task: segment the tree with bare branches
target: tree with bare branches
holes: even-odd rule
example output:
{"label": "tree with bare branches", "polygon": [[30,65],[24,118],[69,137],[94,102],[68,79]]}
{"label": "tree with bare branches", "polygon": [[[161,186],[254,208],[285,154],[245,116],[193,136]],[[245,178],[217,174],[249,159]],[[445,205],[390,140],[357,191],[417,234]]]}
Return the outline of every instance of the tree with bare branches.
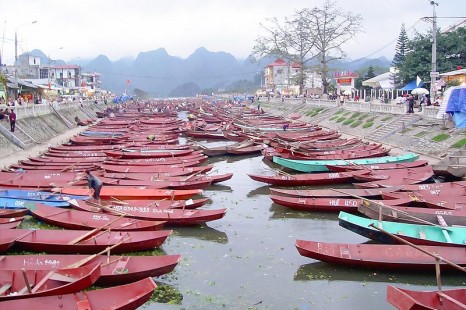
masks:
{"label": "tree with bare branches", "polygon": [[[282,22],[276,18],[268,19],[265,24],[261,24],[262,28],[265,30],[266,34],[256,39],[256,44],[253,49],[253,55],[261,57],[267,55],[272,55],[286,59],[289,67],[293,61],[300,65],[300,73],[298,78],[298,82],[300,87],[300,94],[302,94],[304,88],[305,74],[305,64],[313,58],[312,52],[314,45],[312,36],[306,23],[304,16],[308,13],[305,9],[300,11],[296,11],[294,15],[290,17],[286,17]],[[288,68],[288,75],[290,71]]]}
{"label": "tree with bare branches", "polygon": [[327,93],[329,82],[327,78],[329,70],[329,63],[335,60],[344,58],[345,54],[341,46],[354,37],[361,29],[362,18],[359,14],[355,14],[351,12],[346,12],[341,9],[336,7],[336,3],[328,0],[320,7],[315,7],[311,9],[306,8],[295,12],[294,16],[284,19],[283,23],[276,18],[270,19],[267,26],[262,25],[266,31],[265,35],[258,38],[253,50],[253,54],[257,56],[272,55],[283,57],[289,61],[293,60],[301,65],[300,84],[300,92],[302,93],[305,77],[304,72],[306,63],[312,60],[317,60],[321,74],[323,87],[323,92]]}
{"label": "tree with bare branches", "polygon": [[329,82],[327,78],[329,70],[329,63],[335,60],[345,58],[346,56],[341,46],[354,37],[357,33],[361,31],[361,27],[362,18],[359,14],[355,14],[351,12],[345,12],[341,9],[336,7],[336,3],[331,1],[327,0],[322,7],[315,7],[306,15],[308,16],[307,23],[310,30],[314,37],[314,46],[317,51],[316,56],[320,63],[320,67],[323,86],[323,92],[327,93]]}

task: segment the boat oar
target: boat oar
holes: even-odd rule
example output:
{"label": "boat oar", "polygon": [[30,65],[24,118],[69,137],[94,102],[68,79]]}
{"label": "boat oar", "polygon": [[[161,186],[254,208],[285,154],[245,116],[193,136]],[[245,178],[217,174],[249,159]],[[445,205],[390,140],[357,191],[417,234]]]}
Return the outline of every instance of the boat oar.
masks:
{"label": "boat oar", "polygon": [[[409,217],[422,224],[439,227],[439,228],[451,231],[446,227],[418,218],[406,212],[396,209],[373,200],[368,199],[357,195],[351,194],[342,190],[334,189],[332,190],[354,197],[360,199],[364,201],[369,201],[367,202],[375,204],[383,208],[387,208],[393,210]],[[380,216],[381,218],[381,211],[379,214],[379,221],[381,221]],[[367,207],[367,205],[363,204],[361,205]]]}
{"label": "boat oar", "polygon": [[69,242],[67,243],[70,245],[72,245],[82,241],[87,238],[100,231],[104,229],[108,226],[119,220],[124,216],[122,215],[120,215],[109,222],[92,230],[76,238]]}
{"label": "boat oar", "polygon": [[381,228],[371,223],[369,226],[389,236],[402,243],[410,246],[432,257],[436,260],[435,269],[436,267],[436,274],[437,284],[439,292],[441,292],[440,266],[439,262],[441,261],[454,268],[463,272],[466,272],[466,268],[460,266],[448,260],[443,258],[437,254],[433,253],[422,248],[412,243]]}
{"label": "boat oar", "polygon": [[130,239],[130,237],[128,237],[123,239],[111,246],[95,254],[89,256],[80,260],[65,267],[66,269],[69,268],[76,268],[81,266],[85,264],[90,261],[96,257],[105,253],[108,253],[113,249],[120,245],[126,241]]}
{"label": "boat oar", "polygon": [[466,272],[466,268],[452,262],[446,259],[435,253],[428,251],[421,247],[410,242],[379,227],[373,224],[370,224],[369,226],[376,229],[385,234],[393,238],[402,243],[410,246],[434,258],[439,261],[441,261],[451,266],[452,267],[464,272]]}
{"label": "boat oar", "polygon": [[196,172],[190,175],[183,179],[181,180],[184,182],[185,182],[197,175],[203,172],[201,171],[197,171],[199,172]]}

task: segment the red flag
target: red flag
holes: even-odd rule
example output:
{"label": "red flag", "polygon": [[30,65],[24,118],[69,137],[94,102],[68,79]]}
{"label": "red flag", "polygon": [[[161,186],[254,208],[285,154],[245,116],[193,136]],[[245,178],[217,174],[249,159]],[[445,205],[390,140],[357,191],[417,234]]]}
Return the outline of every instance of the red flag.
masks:
{"label": "red flag", "polygon": [[126,80],[126,84],[129,84],[127,85],[131,84],[131,81],[130,80]]}

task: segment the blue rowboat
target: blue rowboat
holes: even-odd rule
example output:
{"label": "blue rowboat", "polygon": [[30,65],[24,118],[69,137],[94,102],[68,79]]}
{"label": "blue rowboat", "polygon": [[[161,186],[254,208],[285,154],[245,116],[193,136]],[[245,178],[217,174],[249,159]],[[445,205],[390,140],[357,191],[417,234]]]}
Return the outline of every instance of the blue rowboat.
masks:
{"label": "blue rowboat", "polygon": [[22,190],[16,189],[0,189],[0,198],[8,198],[15,199],[32,200],[38,202],[44,203],[44,201],[59,202],[66,202],[73,199],[78,200],[86,200],[90,198],[89,196],[79,195],[69,195],[50,192],[46,191]]}
{"label": "blue rowboat", "polygon": [[66,207],[70,204],[66,201],[58,201],[36,200],[29,200],[14,198],[8,198],[0,197],[0,209],[24,209],[29,207],[30,206],[34,206],[36,202],[39,202],[46,205],[56,207]]}
{"label": "blue rowboat", "polygon": [[389,156],[369,158],[349,160],[299,160],[287,159],[276,156],[273,157],[273,162],[290,169],[302,172],[324,172],[329,171],[326,165],[366,165],[375,164],[390,163],[409,162],[417,160],[419,157],[419,155],[414,153],[407,153],[402,155],[396,156]]}
{"label": "blue rowboat", "polygon": [[466,227],[462,226],[452,226],[426,225],[412,224],[374,220],[361,217],[344,212],[340,212],[339,217],[339,225],[365,237],[379,242],[389,244],[398,243],[396,239],[370,226],[371,224],[380,228],[394,235],[418,245],[454,246],[466,246]]}

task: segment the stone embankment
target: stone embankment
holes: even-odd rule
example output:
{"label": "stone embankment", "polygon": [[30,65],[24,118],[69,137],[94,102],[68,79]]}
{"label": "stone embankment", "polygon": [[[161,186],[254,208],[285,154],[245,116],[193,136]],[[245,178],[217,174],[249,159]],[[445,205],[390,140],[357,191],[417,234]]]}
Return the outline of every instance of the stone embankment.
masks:
{"label": "stone embankment", "polygon": [[337,130],[342,134],[361,138],[367,141],[381,143],[390,148],[396,153],[413,152],[420,154],[422,158],[426,159],[435,164],[441,158],[463,147],[466,142],[466,131],[452,128],[452,124],[442,119],[428,118],[423,118],[421,114],[391,114],[376,112],[359,112],[349,111],[337,106],[331,107],[318,105],[318,102],[308,102],[304,103],[295,101],[271,102],[260,102],[261,106],[266,112],[286,117],[294,113],[298,113],[302,116],[298,120],[318,124],[325,128]]}
{"label": "stone embankment", "polygon": [[[36,156],[45,151],[51,146],[60,145],[68,141],[70,137],[78,134],[86,128],[78,126],[74,120],[76,116],[81,120],[93,118],[97,118],[95,111],[102,111],[107,107],[102,104],[86,103],[82,106],[78,105],[64,109],[53,109],[51,113],[47,113],[22,117],[18,117],[16,124],[16,128],[14,133],[10,133],[10,123],[6,120],[0,121],[0,167],[5,168],[21,160]],[[16,111],[19,116],[24,111]]]}

